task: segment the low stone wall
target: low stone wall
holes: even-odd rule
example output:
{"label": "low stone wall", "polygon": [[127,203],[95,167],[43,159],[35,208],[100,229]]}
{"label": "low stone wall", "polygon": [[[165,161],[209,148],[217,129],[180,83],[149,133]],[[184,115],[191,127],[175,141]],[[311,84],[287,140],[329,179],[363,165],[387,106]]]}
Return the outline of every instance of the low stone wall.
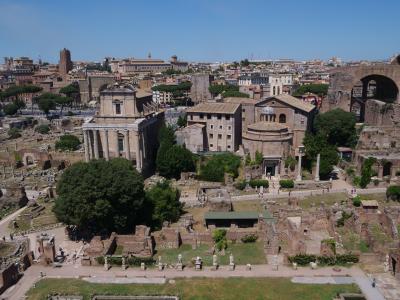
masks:
{"label": "low stone wall", "polygon": [[383,262],[383,261],[385,257],[382,257],[382,255],[374,253],[360,253],[359,258],[360,263],[372,264],[376,264],[378,262]]}

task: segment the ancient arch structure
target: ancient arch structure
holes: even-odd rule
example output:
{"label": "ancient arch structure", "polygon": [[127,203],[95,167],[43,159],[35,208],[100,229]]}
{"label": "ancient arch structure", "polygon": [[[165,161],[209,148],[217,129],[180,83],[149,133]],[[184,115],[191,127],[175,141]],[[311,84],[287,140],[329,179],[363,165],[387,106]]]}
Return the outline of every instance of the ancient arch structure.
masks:
{"label": "ancient arch structure", "polygon": [[337,68],[331,72],[330,79],[330,83],[327,98],[322,105],[322,111],[325,112],[336,108],[340,108],[346,111],[354,111],[362,122],[364,118],[365,106],[368,100],[377,100],[387,103],[400,104],[400,55],[390,64],[379,64],[366,66],[348,67]]}

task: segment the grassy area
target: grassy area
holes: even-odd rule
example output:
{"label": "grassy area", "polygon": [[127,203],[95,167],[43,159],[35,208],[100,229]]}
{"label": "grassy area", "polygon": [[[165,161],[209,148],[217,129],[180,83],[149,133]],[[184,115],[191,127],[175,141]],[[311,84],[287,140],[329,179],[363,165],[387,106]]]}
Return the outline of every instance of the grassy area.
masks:
{"label": "grassy area", "polygon": [[259,200],[252,200],[248,201],[245,201],[233,202],[233,210],[236,211],[251,211],[264,212],[263,206],[261,204]]}
{"label": "grassy area", "polygon": [[[224,256],[218,254],[218,264],[225,265],[229,264],[229,256],[231,252],[234,256],[235,263],[239,265],[252,264],[262,264],[266,263],[265,255],[263,250],[263,246],[261,242],[254,243],[239,243],[233,244],[229,243]],[[193,258],[200,256],[204,264],[210,266],[212,265],[212,255],[209,251],[211,247],[207,245],[201,245],[196,249],[192,249],[191,245],[183,245],[178,249],[161,249],[156,251],[155,258],[161,255],[163,263],[176,264],[178,255],[182,254],[184,264],[190,265]]]}
{"label": "grassy area", "polygon": [[332,205],[336,202],[340,204],[343,201],[347,201],[347,195],[344,193],[326,193],[322,195],[317,195],[304,197],[304,198],[299,201],[299,206],[305,209],[311,208],[313,203],[317,206],[321,206],[319,205],[323,202],[322,201],[327,205]]}
{"label": "grassy area", "polygon": [[7,256],[12,254],[16,249],[15,245],[10,243],[0,242],[0,257],[2,257]]}
{"label": "grassy area", "polygon": [[121,245],[117,245],[116,249],[115,250],[114,255],[122,255],[123,250],[123,246]]}
{"label": "grassy area", "polygon": [[350,293],[359,292],[359,289],[355,284],[345,285],[294,284],[287,278],[194,278],[192,279],[177,279],[174,284],[154,285],[126,284],[95,284],[76,279],[44,279],[37,283],[27,294],[29,300],[38,300],[47,299],[48,293],[78,294],[84,296],[84,300],[89,300],[93,294],[102,295],[175,295],[184,300],[189,299],[217,299],[221,300],[228,299],[241,299],[290,300],[294,299],[305,300],[331,300],[338,293]]}
{"label": "grassy area", "polygon": [[[46,226],[58,223],[57,219],[55,215],[52,210],[53,206],[54,206],[54,202],[46,202],[42,199],[37,199],[37,203],[43,206],[44,210],[40,211],[39,215],[31,220],[26,219],[22,218],[17,219],[18,228],[13,228],[13,222],[11,221],[8,226],[14,233],[17,232],[26,231],[34,228],[39,229]],[[32,208],[27,208],[23,213],[29,213]]]}
{"label": "grassy area", "polygon": [[360,194],[361,201],[362,200],[376,200],[382,206],[398,206],[400,203],[396,201],[391,200],[387,201],[386,198],[386,194],[384,193],[377,193],[373,194]]}
{"label": "grassy area", "polygon": [[337,229],[340,234],[342,238],[344,248],[349,251],[353,251],[357,250],[363,252],[361,253],[366,253],[370,252],[370,250],[368,246],[364,240],[362,240],[359,234],[352,232],[351,232],[347,229],[343,228],[339,228]]}

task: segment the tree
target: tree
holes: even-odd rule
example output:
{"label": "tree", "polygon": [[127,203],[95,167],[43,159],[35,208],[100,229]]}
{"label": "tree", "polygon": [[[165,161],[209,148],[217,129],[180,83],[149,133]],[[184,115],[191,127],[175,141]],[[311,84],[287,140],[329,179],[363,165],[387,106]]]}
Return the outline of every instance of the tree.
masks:
{"label": "tree", "polygon": [[14,127],[14,128],[9,129],[8,132],[7,132],[10,139],[15,139],[21,137],[21,130],[17,128]]}
{"label": "tree", "polygon": [[59,140],[56,142],[55,147],[57,150],[68,151],[76,151],[81,143],[77,136],[71,135],[63,135],[65,136],[61,136]]}
{"label": "tree", "polygon": [[87,163],[83,162],[79,162],[66,169],[57,185],[57,192],[58,196],[55,202],[54,211],[59,221],[69,225],[75,225],[79,228],[95,234],[102,231],[122,233],[131,232],[135,225],[139,224],[143,221],[142,217],[144,205],[145,194],[143,188],[143,179],[139,173],[134,169],[130,161],[122,158],[114,158],[109,161],[99,160],[93,160]]}
{"label": "tree", "polygon": [[20,113],[22,113],[21,110],[22,109],[26,107],[26,105],[25,101],[19,99],[15,99],[13,102],[13,104],[15,104],[18,109]]}
{"label": "tree", "polygon": [[182,213],[183,205],[179,200],[180,196],[179,190],[172,187],[171,186],[170,182],[165,180],[166,181],[159,182],[151,188],[146,192],[146,199],[149,203],[152,208],[152,226],[157,229],[161,228],[164,221],[172,222],[176,222],[179,218]]}
{"label": "tree", "polygon": [[48,134],[50,131],[50,127],[48,125],[44,124],[36,126],[35,131],[41,134]]}
{"label": "tree", "polygon": [[293,96],[301,96],[307,93],[311,93],[316,94],[320,96],[324,96],[327,95],[329,85],[327,84],[306,84],[308,85],[303,85],[298,88],[293,94]]}
{"label": "tree", "polygon": [[225,92],[239,92],[239,87],[234,85],[229,84],[225,85],[213,84],[209,86],[209,92],[215,96],[221,94],[222,94]]}
{"label": "tree", "polygon": [[365,160],[364,160],[361,171],[360,186],[362,188],[366,188],[369,183],[370,183],[373,172],[372,166],[376,163],[376,158],[370,157],[369,157]]}
{"label": "tree", "polygon": [[330,174],[333,170],[333,166],[337,164],[339,160],[339,156],[338,156],[336,147],[334,145],[330,145],[325,137],[321,134],[313,135],[309,133],[306,133],[303,143],[305,147],[306,159],[310,162],[314,161],[319,153],[321,155],[320,160],[320,174],[319,174],[322,179],[328,179]]}
{"label": "tree", "polygon": [[62,116],[62,112],[65,106],[68,106],[72,104],[73,99],[69,97],[58,96],[54,99],[56,103],[56,104],[60,106],[60,113]]}
{"label": "tree", "polygon": [[8,103],[10,104],[5,105],[3,108],[4,113],[7,115],[12,116],[10,115],[15,115],[18,111],[18,107],[17,105],[13,103]]}
{"label": "tree", "polygon": [[39,109],[43,111],[46,115],[47,119],[50,111],[56,109],[56,104],[55,99],[47,96],[45,97],[39,97],[38,104]]}
{"label": "tree", "polygon": [[179,145],[173,145],[166,150],[165,155],[162,156],[162,159],[158,160],[157,169],[160,175],[168,178],[172,178],[179,179],[182,172],[186,172],[195,171],[195,166],[193,154],[185,148]]}
{"label": "tree", "polygon": [[78,101],[80,93],[79,86],[77,83],[72,83],[60,89],[59,93],[66,95],[64,96],[71,98],[76,104]]}
{"label": "tree", "polygon": [[183,116],[180,115],[177,121],[177,125],[180,127],[185,127],[187,123],[187,116],[186,114]]}
{"label": "tree", "polygon": [[222,95],[224,98],[233,97],[245,98],[249,98],[249,95],[247,93],[243,93],[238,91],[226,91],[222,93]]}
{"label": "tree", "polygon": [[235,155],[231,153],[226,153],[222,154],[218,154],[214,155],[205,162],[200,168],[200,176],[203,180],[210,181],[216,181],[223,182],[225,173],[231,174],[234,178],[238,176],[238,169],[240,165],[241,161],[240,157]]}
{"label": "tree", "polygon": [[250,63],[248,59],[247,58],[243,60],[240,62],[240,64],[241,66],[246,67],[250,65]]}
{"label": "tree", "polygon": [[389,200],[400,201],[400,186],[398,185],[395,185],[387,187],[386,196],[387,200]]}
{"label": "tree", "polygon": [[325,136],[329,144],[339,146],[344,146],[351,147],[355,145],[357,138],[355,124],[356,126],[356,119],[354,114],[350,112],[346,112],[341,109],[335,109],[319,115],[315,118],[314,128],[315,132],[324,136]]}

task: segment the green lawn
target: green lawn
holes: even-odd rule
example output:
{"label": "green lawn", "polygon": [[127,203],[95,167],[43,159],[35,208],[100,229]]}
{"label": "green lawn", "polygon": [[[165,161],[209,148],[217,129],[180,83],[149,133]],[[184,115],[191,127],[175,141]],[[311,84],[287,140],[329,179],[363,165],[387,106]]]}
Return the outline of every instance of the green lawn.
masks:
{"label": "green lawn", "polygon": [[359,292],[359,288],[355,285],[323,285],[301,284],[291,283],[289,278],[194,278],[192,279],[176,279],[175,284],[153,285],[125,284],[98,284],[90,283],[77,279],[44,279],[37,283],[27,294],[29,300],[45,300],[50,293],[59,293],[73,295],[83,295],[85,300],[89,300],[93,294],[102,295],[174,295],[179,296],[181,300],[193,299],[200,299],[205,300],[209,299],[216,300],[231,299],[242,300],[252,299],[275,300],[332,300],[337,293],[350,292]]}
{"label": "green lawn", "polygon": [[[234,256],[235,264],[242,265],[249,264],[262,264],[266,263],[265,255],[263,250],[263,246],[261,242],[254,243],[241,243],[233,244],[229,243],[224,256],[218,255],[218,264],[225,265],[229,264],[229,256],[232,252]],[[207,245],[201,245],[196,249],[192,249],[191,245],[183,245],[178,249],[162,249],[158,250],[154,257],[158,260],[158,256],[162,256],[162,263],[176,264],[178,255],[182,254],[184,264],[191,265],[191,260],[200,255],[204,264],[210,266],[212,265],[212,254],[208,253],[211,247]]]}
{"label": "green lawn", "polygon": [[322,195],[309,196],[305,197],[304,198],[299,200],[299,206],[304,209],[311,208],[313,202],[318,208],[323,201],[326,205],[332,205],[336,202],[341,203],[341,201],[347,201],[347,195],[343,193],[326,193]]}

